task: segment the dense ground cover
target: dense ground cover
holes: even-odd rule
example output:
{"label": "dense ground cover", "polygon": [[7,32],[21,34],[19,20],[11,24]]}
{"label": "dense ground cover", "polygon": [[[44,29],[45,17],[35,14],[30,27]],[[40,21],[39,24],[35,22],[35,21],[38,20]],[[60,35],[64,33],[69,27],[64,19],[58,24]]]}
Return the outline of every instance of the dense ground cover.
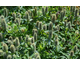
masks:
{"label": "dense ground cover", "polygon": [[6,6],[8,7],[4,6],[6,7],[0,7],[0,59],[80,59],[80,7],[76,6],[34,6],[14,6],[16,7],[11,6],[11,7]]}

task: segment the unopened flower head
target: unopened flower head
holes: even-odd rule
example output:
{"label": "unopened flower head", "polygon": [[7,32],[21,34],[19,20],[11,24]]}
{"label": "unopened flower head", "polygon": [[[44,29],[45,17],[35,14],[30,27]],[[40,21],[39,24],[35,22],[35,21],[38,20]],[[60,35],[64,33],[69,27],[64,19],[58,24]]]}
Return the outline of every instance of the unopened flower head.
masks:
{"label": "unopened flower head", "polygon": [[49,24],[49,30],[53,30],[53,23],[51,21]]}
{"label": "unopened flower head", "polygon": [[43,30],[47,30],[47,27],[44,23],[43,28]]}
{"label": "unopened flower head", "polygon": [[17,19],[16,18],[16,13],[14,11],[12,14],[13,20]]}
{"label": "unopened flower head", "polygon": [[38,33],[37,29],[33,29],[33,36],[35,32],[36,33],[38,34]]}
{"label": "unopened flower head", "polygon": [[15,53],[15,47],[16,46],[12,45],[10,47],[11,52],[14,53]]}
{"label": "unopened flower head", "polygon": [[5,7],[4,9],[4,16],[7,17],[8,15],[8,11]]}
{"label": "unopened flower head", "polygon": [[5,19],[2,19],[1,22],[1,26],[4,32],[5,31],[6,31],[7,28]]}
{"label": "unopened flower head", "polygon": [[3,36],[1,32],[0,34],[0,41],[4,40],[3,39]]}
{"label": "unopened flower head", "polygon": [[0,56],[3,56],[3,52],[4,51],[0,50]]}
{"label": "unopened flower head", "polygon": [[12,57],[13,56],[9,55],[8,54],[7,59],[12,59]]}
{"label": "unopened flower head", "polygon": [[39,29],[42,30],[42,22],[39,22]]}
{"label": "unopened flower head", "polygon": [[25,41],[27,44],[28,42],[29,36],[27,35],[26,34]]}
{"label": "unopened flower head", "polygon": [[8,45],[5,43],[4,43],[2,48],[4,51],[8,51]]}
{"label": "unopened flower head", "polygon": [[74,51],[72,49],[70,52],[70,53],[71,58],[74,54]]}
{"label": "unopened flower head", "polygon": [[17,36],[15,40],[15,45],[18,46],[20,45],[19,38]]}

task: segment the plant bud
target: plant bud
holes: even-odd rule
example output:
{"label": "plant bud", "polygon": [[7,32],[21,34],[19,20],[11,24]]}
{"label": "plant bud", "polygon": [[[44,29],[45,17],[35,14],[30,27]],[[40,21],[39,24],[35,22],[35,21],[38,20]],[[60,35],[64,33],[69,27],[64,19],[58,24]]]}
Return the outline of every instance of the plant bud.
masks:
{"label": "plant bud", "polygon": [[75,5],[73,8],[73,14],[75,11]]}
{"label": "plant bud", "polygon": [[34,55],[35,59],[40,59],[40,56],[38,52],[37,51]]}
{"label": "plant bud", "polygon": [[58,46],[59,42],[57,38],[55,41],[55,46]]}
{"label": "plant bud", "polygon": [[79,35],[79,31],[77,29],[75,32],[76,35]]}
{"label": "plant bud", "polygon": [[61,11],[60,16],[61,21],[62,21],[64,16],[63,15],[63,11]]}
{"label": "plant bud", "polygon": [[64,21],[64,25],[66,28],[67,24],[67,20]]}
{"label": "plant bud", "polygon": [[60,30],[60,26],[58,24],[57,26],[57,30],[59,31]]}
{"label": "plant bud", "polygon": [[10,40],[7,41],[8,45],[12,45],[14,43]]}
{"label": "plant bud", "polygon": [[73,6],[70,6],[70,10],[72,13],[72,10]]}
{"label": "plant bud", "polygon": [[13,20],[17,19],[16,18],[16,13],[14,11],[12,14]]}
{"label": "plant bud", "polygon": [[2,50],[3,49],[4,51],[8,51],[8,47],[7,44],[3,44]]}
{"label": "plant bud", "polygon": [[3,52],[4,51],[0,50],[0,56],[3,56]]}
{"label": "plant bud", "polygon": [[13,53],[13,58],[16,59],[16,55],[14,54]]}
{"label": "plant bud", "polygon": [[80,14],[80,7],[79,9],[79,16]]}
{"label": "plant bud", "polygon": [[44,7],[42,7],[42,11],[43,17],[45,15],[45,11]]}
{"label": "plant bud", "polygon": [[37,28],[39,28],[39,21],[37,21],[36,24]]}
{"label": "plant bud", "polygon": [[25,41],[27,44],[28,42],[29,36],[27,35],[26,34]]}
{"label": "plant bud", "polygon": [[42,22],[39,22],[39,29],[42,30]]}
{"label": "plant bud", "polygon": [[15,46],[19,46],[20,44],[19,39],[20,38],[16,37],[15,42]]}
{"label": "plant bud", "polygon": [[13,41],[12,35],[11,37],[10,35],[9,40]]}
{"label": "plant bud", "polygon": [[47,30],[47,26],[45,25],[43,25],[43,30]]}
{"label": "plant bud", "polygon": [[16,18],[16,22],[14,22],[18,24],[18,26],[20,26],[20,22],[19,18]]}
{"label": "plant bud", "polygon": [[69,21],[68,26],[68,28],[71,29],[71,23]]}
{"label": "plant bud", "polygon": [[53,33],[51,29],[49,32],[49,39],[53,38]]}
{"label": "plant bud", "polygon": [[4,19],[4,17],[5,16],[1,15],[1,19]]}
{"label": "plant bud", "polygon": [[38,34],[38,33],[37,29],[33,29],[33,36],[35,32],[36,33]]}
{"label": "plant bud", "polygon": [[28,20],[30,20],[30,17],[28,12],[26,10],[25,14],[25,18]]}
{"label": "plant bud", "polygon": [[37,14],[37,8],[35,7],[33,11],[35,17]]}
{"label": "plant bud", "polygon": [[70,51],[70,56],[72,57],[74,55],[74,51]]}
{"label": "plant bud", "polygon": [[28,10],[29,15],[31,16],[31,12],[32,11]]}
{"label": "plant bud", "polygon": [[37,33],[34,33],[34,41],[38,40],[37,39]]}
{"label": "plant bud", "polygon": [[5,7],[4,9],[4,16],[7,17],[8,15],[8,11]]}
{"label": "plant bud", "polygon": [[47,14],[48,10],[48,6],[47,5],[45,11]]}
{"label": "plant bud", "polygon": [[12,57],[13,56],[9,55],[8,54],[7,59],[12,59]]}
{"label": "plant bud", "polygon": [[5,30],[6,32],[7,26],[6,28],[6,23],[5,19],[2,19],[1,22],[1,26],[4,32]]}
{"label": "plant bud", "polygon": [[23,37],[21,35],[19,38],[20,42],[23,41]]}
{"label": "plant bud", "polygon": [[21,18],[21,14],[19,13],[18,12],[17,16],[20,20]]}
{"label": "plant bud", "polygon": [[31,40],[32,43],[34,43],[34,37],[32,37]]}
{"label": "plant bud", "polygon": [[53,13],[51,16],[51,20],[54,24],[55,23],[56,17],[55,13],[54,15]]}
{"label": "plant bud", "polygon": [[62,42],[65,43],[65,38],[62,38]]}
{"label": "plant bud", "polygon": [[29,38],[28,41],[31,45],[31,38]]}
{"label": "plant bud", "polygon": [[14,53],[15,53],[15,47],[16,46],[12,45],[10,47],[11,52]]}
{"label": "plant bud", "polygon": [[75,45],[74,48],[74,52],[76,52],[78,48],[77,49],[77,45]]}
{"label": "plant bud", "polygon": [[6,59],[7,57],[7,53],[5,52],[3,52],[3,58]]}
{"label": "plant bud", "polygon": [[34,50],[34,54],[36,51],[36,44],[34,43],[32,45]]}
{"label": "plant bud", "polygon": [[3,36],[1,32],[0,35],[0,43],[3,39]]}
{"label": "plant bud", "polygon": [[53,30],[53,23],[51,21],[49,24],[49,30]]}
{"label": "plant bud", "polygon": [[58,40],[58,36],[56,34],[55,39],[56,40]]}
{"label": "plant bud", "polygon": [[77,17],[78,10],[76,8],[75,13],[75,17]]}

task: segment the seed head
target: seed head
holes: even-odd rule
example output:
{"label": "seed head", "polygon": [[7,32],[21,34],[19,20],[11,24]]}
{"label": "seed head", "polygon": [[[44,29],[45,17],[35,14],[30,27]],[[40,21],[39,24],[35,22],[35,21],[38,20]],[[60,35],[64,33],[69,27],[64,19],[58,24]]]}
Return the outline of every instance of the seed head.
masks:
{"label": "seed head", "polygon": [[13,20],[17,19],[16,18],[16,13],[14,11],[12,14]]}
{"label": "seed head", "polygon": [[77,45],[75,45],[74,48],[74,52],[76,52],[78,48],[77,49]]}
{"label": "seed head", "polygon": [[69,21],[68,26],[68,28],[71,29],[71,23]]}
{"label": "seed head", "polygon": [[4,16],[7,17],[8,15],[8,11],[5,7],[4,9]]}
{"label": "seed head", "polygon": [[1,26],[4,32],[5,30],[6,32],[7,26],[6,28],[6,23],[5,19],[2,19],[1,22]]}
{"label": "seed head", "polygon": [[20,44],[19,39],[20,38],[16,37],[15,42],[15,46],[19,46]]}
{"label": "seed head", "polygon": [[14,54],[13,53],[13,58],[16,59],[16,55]]}
{"label": "seed head", "polygon": [[57,38],[55,41],[55,46],[58,46],[59,42]]}
{"label": "seed head", "polygon": [[19,18],[16,18],[16,22],[18,25],[19,26],[20,26],[20,22]]}
{"label": "seed head", "polygon": [[36,33],[38,34],[38,33],[37,29],[33,29],[33,36],[35,32]]}
{"label": "seed head", "polygon": [[32,37],[31,40],[32,43],[34,43],[34,37]]}
{"label": "seed head", "polygon": [[42,11],[43,17],[45,15],[45,11],[44,7],[42,7]]}
{"label": "seed head", "polygon": [[65,38],[62,38],[62,42],[65,43]]}
{"label": "seed head", "polygon": [[42,30],[42,22],[39,22],[39,29]]}
{"label": "seed head", "polygon": [[37,28],[39,28],[39,21],[37,21],[36,24]]}
{"label": "seed head", "polygon": [[3,52],[3,58],[6,59],[7,57],[7,53],[5,52]]}
{"label": "seed head", "polygon": [[14,43],[10,40],[7,41],[8,45],[12,45]]}
{"label": "seed head", "polygon": [[49,32],[49,37],[50,39],[53,38],[53,33],[51,29]]}
{"label": "seed head", "polygon": [[3,39],[3,36],[1,32],[0,35],[0,43]]}
{"label": "seed head", "polygon": [[77,17],[78,10],[76,8],[75,13],[75,17]]}
{"label": "seed head", "polygon": [[49,24],[49,30],[53,30],[53,23],[51,21]]}
{"label": "seed head", "polygon": [[0,56],[3,56],[3,52],[4,51],[0,50]]}
{"label": "seed head", "polygon": [[34,33],[34,41],[38,40],[37,39],[37,33]]}
{"label": "seed head", "polygon": [[25,41],[27,44],[28,42],[29,36],[27,35],[26,34]]}
{"label": "seed head", "polygon": [[17,16],[20,20],[21,18],[21,14],[19,13],[18,12]]}
{"label": "seed head", "polygon": [[30,20],[30,17],[28,12],[26,10],[25,14],[25,18],[28,20]]}
{"label": "seed head", "polygon": [[10,47],[11,52],[14,53],[15,53],[15,47],[16,46],[12,45]]}
{"label": "seed head", "polygon": [[54,24],[55,23],[56,17],[55,13],[54,15],[53,13],[51,16],[51,20]]}
{"label": "seed head", "polygon": [[43,25],[43,30],[47,30],[47,26],[45,25]]}
{"label": "seed head", "polygon": [[13,56],[9,55],[8,54],[7,59],[12,59],[12,57]]}
{"label": "seed head", "polygon": [[6,43],[4,43],[2,48],[4,51],[8,51],[8,47]]}
{"label": "seed head", "polygon": [[74,51],[72,51],[74,50],[70,51],[70,56],[72,57],[74,55]]}
{"label": "seed head", "polygon": [[13,41],[12,35],[11,37],[10,35],[9,40]]}
{"label": "seed head", "polygon": [[2,14],[0,18],[3,19],[4,19],[4,16]]}
{"label": "seed head", "polygon": [[45,11],[47,14],[48,10],[48,6],[47,5]]}

